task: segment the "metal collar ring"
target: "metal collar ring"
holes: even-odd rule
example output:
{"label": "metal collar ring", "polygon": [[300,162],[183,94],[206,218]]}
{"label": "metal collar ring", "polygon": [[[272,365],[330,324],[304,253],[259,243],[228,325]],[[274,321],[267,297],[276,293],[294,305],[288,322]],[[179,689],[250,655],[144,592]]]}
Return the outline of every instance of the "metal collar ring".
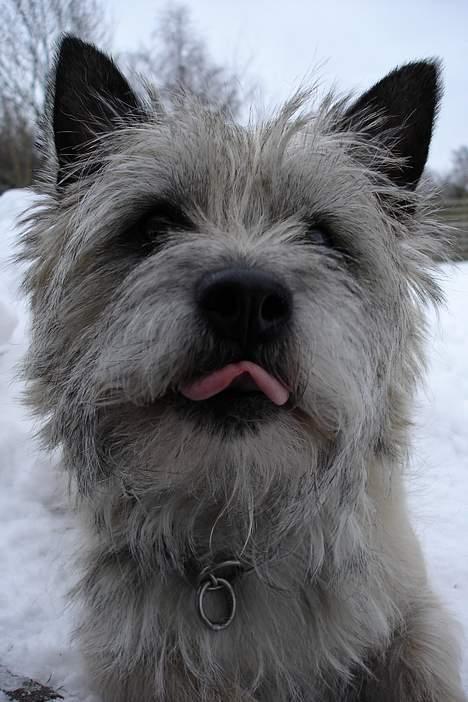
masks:
{"label": "metal collar ring", "polygon": [[[211,572],[205,580],[201,582],[198,588],[198,610],[202,620],[212,631],[217,631],[223,630],[230,626],[235,616],[237,604],[235,593],[233,588],[229,581],[223,578],[216,577]],[[205,610],[205,596],[207,592],[219,591],[222,590],[228,607],[228,615],[224,621],[212,621],[207,614]]]}

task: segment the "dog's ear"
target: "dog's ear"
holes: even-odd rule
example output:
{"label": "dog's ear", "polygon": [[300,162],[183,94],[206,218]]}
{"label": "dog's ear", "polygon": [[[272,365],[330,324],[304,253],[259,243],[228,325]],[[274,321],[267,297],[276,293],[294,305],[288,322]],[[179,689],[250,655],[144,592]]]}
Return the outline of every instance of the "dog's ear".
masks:
{"label": "dog's ear", "polygon": [[408,64],[394,70],[356,100],[346,111],[341,128],[361,131],[389,146],[394,155],[403,160],[398,164],[388,165],[385,169],[386,174],[395,184],[412,190],[416,188],[423,171],[428,155],[433,128],[441,93],[440,74],[439,64],[435,61],[422,61]]}
{"label": "dog's ear", "polygon": [[139,101],[127,81],[111,59],[91,45],[71,36],[65,36],[62,40],[57,53],[53,91],[53,132],[58,163],[57,184],[66,185],[81,177],[86,171],[80,168],[80,159],[90,155],[92,142],[101,135],[112,130],[136,114],[140,111]]}

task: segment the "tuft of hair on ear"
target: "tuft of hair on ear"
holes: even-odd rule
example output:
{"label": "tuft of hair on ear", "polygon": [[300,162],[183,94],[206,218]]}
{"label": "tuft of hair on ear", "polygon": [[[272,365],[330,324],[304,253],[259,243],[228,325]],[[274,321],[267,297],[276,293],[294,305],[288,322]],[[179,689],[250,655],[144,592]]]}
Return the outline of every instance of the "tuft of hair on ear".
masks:
{"label": "tuft of hair on ear", "polygon": [[86,158],[92,154],[94,142],[101,136],[138,117],[143,111],[138,99],[126,79],[116,66],[112,59],[92,45],[70,35],[65,35],[61,41],[57,51],[52,90],[53,99],[52,108],[52,120],[53,134],[58,165],[57,182],[58,186],[65,186],[100,168],[98,163],[86,164]]}
{"label": "tuft of hair on ear", "polygon": [[383,173],[396,185],[411,190],[415,189],[423,172],[427,159],[435,120],[442,92],[440,76],[440,64],[438,60],[429,60],[409,63],[394,70],[363,94],[348,108],[340,121],[339,128],[359,132],[379,142],[391,152],[393,158],[382,164]]}

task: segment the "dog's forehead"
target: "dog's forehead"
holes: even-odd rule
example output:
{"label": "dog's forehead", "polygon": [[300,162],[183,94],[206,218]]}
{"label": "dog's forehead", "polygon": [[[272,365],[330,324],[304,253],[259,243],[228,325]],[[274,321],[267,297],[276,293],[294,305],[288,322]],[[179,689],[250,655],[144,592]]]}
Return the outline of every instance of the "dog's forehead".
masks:
{"label": "dog's forehead", "polygon": [[[278,207],[289,201],[303,198],[304,190],[313,178],[314,168],[313,140],[310,134],[295,134],[286,130],[277,133],[272,129],[265,127],[246,127],[219,125],[217,131],[203,134],[196,145],[196,151],[192,154],[185,154],[185,163],[182,158],[178,164],[177,173],[182,183],[188,176],[190,184],[196,184],[201,190],[201,194],[210,201],[214,197],[218,200],[223,190],[227,199],[235,203],[241,200],[246,204],[260,199],[264,204]],[[308,154],[303,152],[307,148]]]}
{"label": "dog's forehead", "polygon": [[212,115],[208,120],[205,115],[203,119],[175,119],[164,124],[153,123],[144,130],[136,130],[133,139],[133,150],[142,167],[140,177],[143,182],[143,173],[154,186],[170,193],[178,201],[200,209],[210,217],[216,212],[253,209],[263,214],[288,215],[300,208],[312,205],[319,200],[325,182],[329,182],[333,192],[332,182],[338,183],[341,152],[339,143],[324,133],[318,119],[311,119],[305,124],[294,121],[281,120],[257,126],[244,126],[228,123],[219,116]]}

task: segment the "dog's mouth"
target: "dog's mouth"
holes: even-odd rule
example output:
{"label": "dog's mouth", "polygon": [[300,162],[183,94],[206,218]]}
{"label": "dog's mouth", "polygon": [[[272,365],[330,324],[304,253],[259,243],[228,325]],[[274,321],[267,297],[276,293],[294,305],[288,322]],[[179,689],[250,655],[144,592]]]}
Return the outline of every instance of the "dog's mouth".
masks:
{"label": "dog's mouth", "polygon": [[281,382],[257,364],[249,361],[243,361],[236,363],[231,363],[200,378],[183,385],[180,389],[181,394],[186,398],[195,402],[201,402],[220,395],[234,395],[238,396],[256,394],[262,395],[275,405],[281,406],[287,403],[290,393],[289,389]]}

